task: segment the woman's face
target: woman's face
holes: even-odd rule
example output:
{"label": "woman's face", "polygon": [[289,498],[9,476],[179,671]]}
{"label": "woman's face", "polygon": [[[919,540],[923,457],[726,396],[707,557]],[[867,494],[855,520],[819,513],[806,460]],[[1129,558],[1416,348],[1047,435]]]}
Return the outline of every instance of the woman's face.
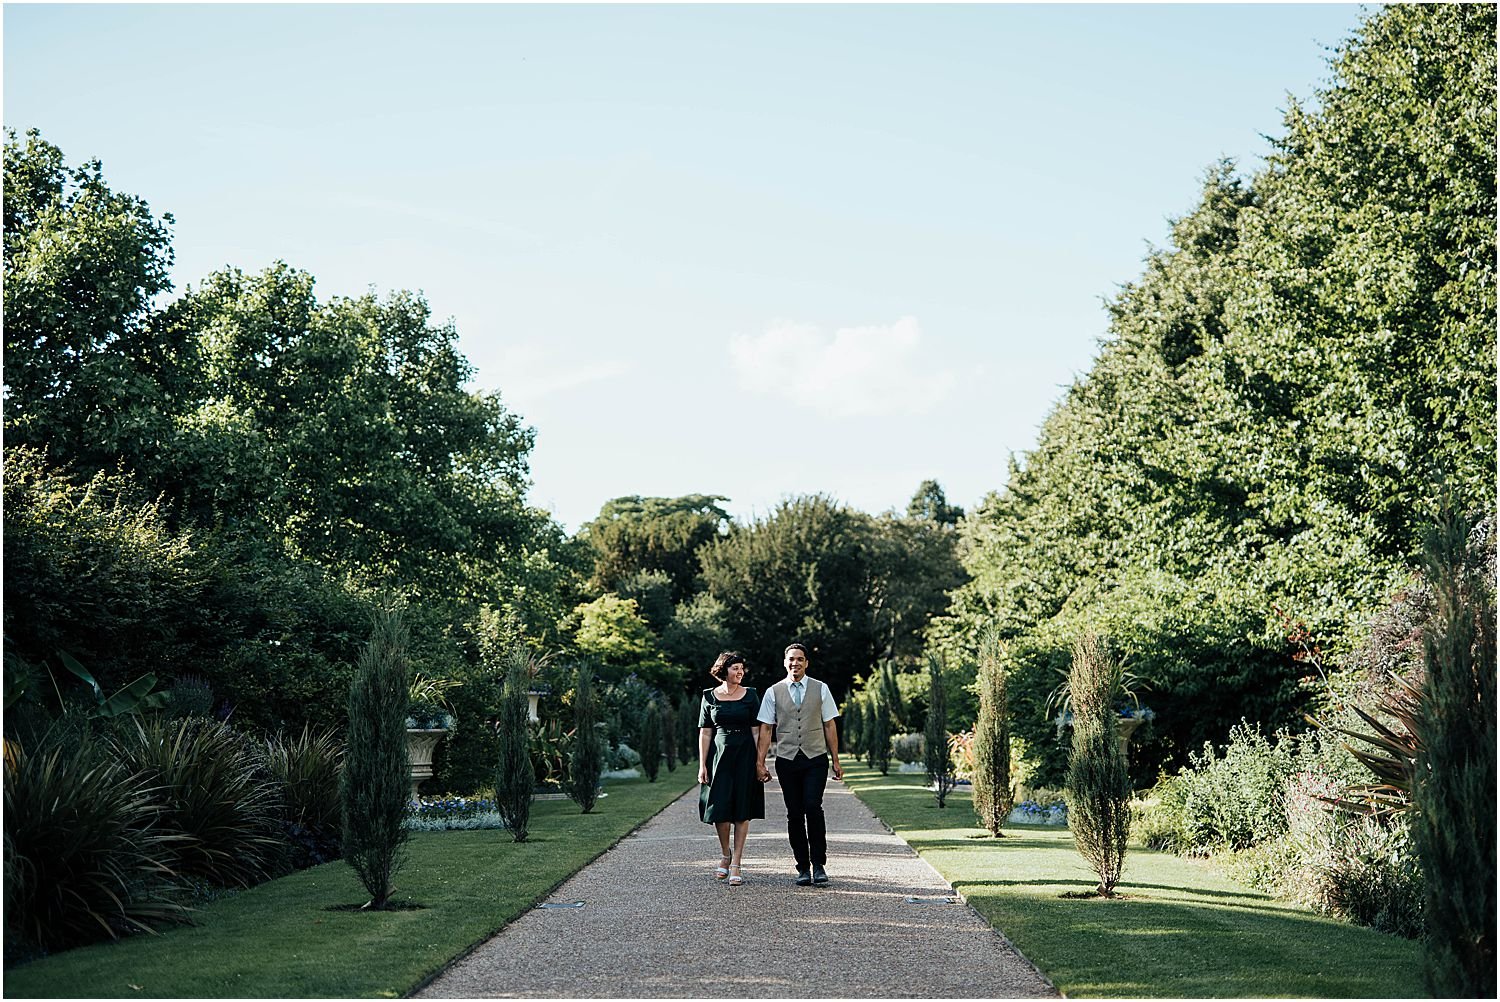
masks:
{"label": "woman's face", "polygon": [[745,674],[745,664],[737,662],[727,667],[725,674],[726,683],[730,686],[738,686],[741,682]]}

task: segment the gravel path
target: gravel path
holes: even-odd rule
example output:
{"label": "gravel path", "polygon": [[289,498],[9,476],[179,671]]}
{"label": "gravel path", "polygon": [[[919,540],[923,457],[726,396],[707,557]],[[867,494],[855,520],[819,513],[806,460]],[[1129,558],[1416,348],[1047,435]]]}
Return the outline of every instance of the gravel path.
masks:
{"label": "gravel path", "polygon": [[[711,828],[698,821],[696,788],[562,885],[547,900],[554,905],[582,901],[582,908],[538,908],[523,915],[416,994],[421,997],[750,998],[968,998],[1059,997],[1055,989],[978,915],[962,903],[940,903],[954,891],[841,784],[830,780],[825,798],[831,883],[822,887],[796,888],[781,795],[773,778],[766,793],[768,820],[754,823],[745,854],[745,885],[732,888],[713,877],[718,845]],[[939,901],[906,902],[908,896]]]}

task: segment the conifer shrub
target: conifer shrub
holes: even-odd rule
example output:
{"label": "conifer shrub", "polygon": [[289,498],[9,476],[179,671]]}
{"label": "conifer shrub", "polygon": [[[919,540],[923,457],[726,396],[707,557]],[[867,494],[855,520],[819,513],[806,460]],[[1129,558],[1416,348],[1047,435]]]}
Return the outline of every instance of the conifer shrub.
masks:
{"label": "conifer shrub", "polygon": [[598,725],[599,709],[593,686],[592,669],[586,666],[577,668],[573,705],[574,715],[574,734],[568,778],[568,791],[570,796],[580,807],[582,813],[589,813],[595,805],[600,778],[603,770],[603,753]]}
{"label": "conifer shrub", "polygon": [[1105,638],[1093,633],[1081,636],[1074,644],[1068,686],[1073,714],[1073,734],[1065,789],[1070,821],[1076,847],[1098,876],[1097,894],[1112,897],[1123,868],[1131,819],[1129,807],[1131,789],[1125,757],[1117,737],[1115,703],[1123,684],[1123,666]]}
{"label": "conifer shrub", "polygon": [[349,694],[346,755],[341,784],[343,855],[371,896],[366,908],[377,910],[387,908],[394,879],[402,864],[407,833],[404,826],[410,790],[410,774],[406,744],[406,726],[409,684],[408,632],[401,610],[388,607],[374,611],[371,638],[362,652]]}
{"label": "conifer shrub", "polygon": [[840,723],[842,747],[852,756],[857,757],[861,755],[864,744],[864,736],[865,716],[863,699],[856,697],[849,699],[846,703]]}
{"label": "conifer shrub", "polygon": [[1424,634],[1426,681],[1415,722],[1420,745],[1413,794],[1416,811],[1411,832],[1426,885],[1426,976],[1434,995],[1443,998],[1493,998],[1496,993],[1496,609],[1490,579],[1467,553],[1470,528],[1464,519],[1450,511],[1426,534],[1424,556],[1435,599],[1435,613]]}
{"label": "conifer shrub", "polygon": [[642,769],[648,781],[653,783],[657,780],[661,766],[663,733],[661,708],[657,701],[653,700],[648,703],[641,725],[639,752],[642,760]]}
{"label": "conifer shrub", "polygon": [[947,796],[956,782],[947,734],[947,697],[941,662],[936,656],[929,656],[928,663],[930,686],[927,717],[925,728],[925,769],[927,780],[933,788],[939,808],[945,808]]}
{"label": "conifer shrub", "polygon": [[1008,694],[1000,640],[993,631],[986,633],[981,643],[978,675],[979,707],[972,746],[974,760],[973,783],[973,807],[980,824],[995,837],[1002,837],[1002,827],[1013,809],[1013,794],[1010,784],[1010,746]]}
{"label": "conifer shrub", "polygon": [[530,810],[536,783],[536,776],[531,757],[527,692],[533,660],[523,641],[514,641],[505,656],[505,671],[498,723],[499,745],[494,780],[496,806],[515,842],[524,842],[528,835]]}
{"label": "conifer shrub", "polygon": [[666,767],[669,773],[675,771],[678,757],[677,753],[678,743],[676,739],[678,723],[671,700],[664,697],[660,703],[660,711],[662,723],[662,744]]}
{"label": "conifer shrub", "polygon": [[902,699],[893,663],[885,662],[879,670],[873,710],[874,722],[871,732],[870,764],[883,775],[888,775],[892,754],[891,746],[893,725],[899,720],[902,703]]}

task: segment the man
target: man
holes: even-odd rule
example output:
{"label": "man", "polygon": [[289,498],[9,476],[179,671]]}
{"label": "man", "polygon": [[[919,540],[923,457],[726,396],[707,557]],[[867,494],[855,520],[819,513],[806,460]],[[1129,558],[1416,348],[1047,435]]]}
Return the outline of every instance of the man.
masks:
{"label": "man", "polygon": [[827,685],[806,675],[809,663],[805,646],[794,642],[784,652],[787,677],[770,686],[759,705],[758,721],[768,726],[760,728],[758,742],[758,774],[763,783],[771,778],[765,761],[772,744],[771,732],[775,727],[775,769],[788,813],[789,837],[797,869],[796,885],[828,884],[826,838],[822,801],[830,766],[835,779],[842,779],[835,720],[840,714]]}

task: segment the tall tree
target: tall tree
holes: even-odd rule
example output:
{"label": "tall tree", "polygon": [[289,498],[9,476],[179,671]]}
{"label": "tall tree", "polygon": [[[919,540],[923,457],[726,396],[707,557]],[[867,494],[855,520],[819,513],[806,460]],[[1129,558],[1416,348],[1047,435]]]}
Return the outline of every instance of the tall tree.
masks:
{"label": "tall tree", "polygon": [[369,643],[362,654],[358,670],[350,689],[345,761],[341,779],[343,855],[371,896],[366,908],[385,909],[393,889],[393,880],[402,863],[407,833],[404,827],[411,783],[406,744],[409,668],[406,628],[399,610],[377,609]]}

